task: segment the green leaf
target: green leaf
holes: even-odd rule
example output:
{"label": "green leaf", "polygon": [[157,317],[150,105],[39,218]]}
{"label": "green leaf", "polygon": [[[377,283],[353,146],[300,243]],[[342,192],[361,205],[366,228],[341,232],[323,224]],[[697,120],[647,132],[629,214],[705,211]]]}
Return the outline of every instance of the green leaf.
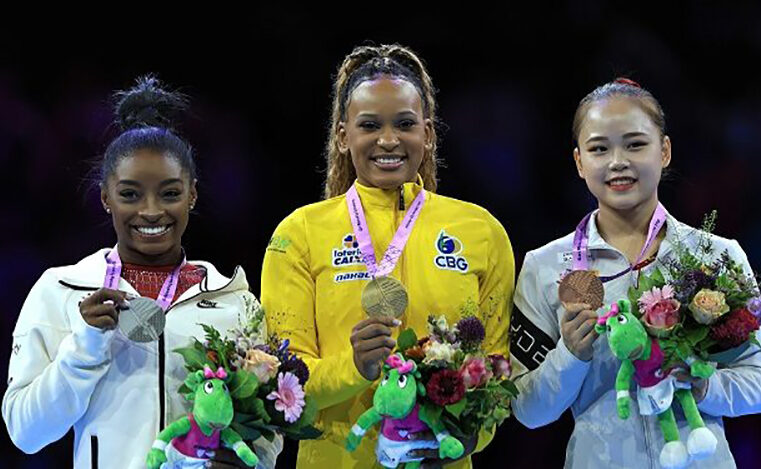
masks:
{"label": "green leaf", "polygon": [[190,346],[172,350],[181,355],[185,362],[185,367],[190,371],[202,370],[206,361],[206,354],[205,350],[200,350],[194,346]]}
{"label": "green leaf", "polygon": [[516,397],[519,393],[518,389],[512,380],[506,379],[501,382],[500,385],[502,387],[511,394],[512,397]]}
{"label": "green leaf", "polygon": [[298,420],[292,424],[292,428],[298,429],[312,425],[316,419],[319,410],[312,396],[308,395],[305,398],[305,405],[300,416]]}
{"label": "green leaf", "polygon": [[456,417],[460,417],[465,408],[466,404],[466,399],[462,399],[455,404],[447,405],[446,410]]}
{"label": "green leaf", "polygon": [[686,332],[685,337],[687,341],[691,346],[695,346],[701,341],[706,338],[709,332],[709,327],[700,327],[695,329],[689,330]]}
{"label": "green leaf", "polygon": [[255,394],[246,398],[240,399],[234,401],[236,414],[239,412],[252,415],[255,418],[264,420],[265,422],[269,422],[270,418],[265,408],[263,400],[258,398]]}
{"label": "green leaf", "polygon": [[403,353],[408,349],[416,345],[418,340],[417,336],[412,328],[408,328],[401,332],[398,337],[397,342],[397,348]]}
{"label": "green leaf", "polygon": [[660,269],[656,268],[650,277],[655,286],[661,287],[665,285],[666,281]]}
{"label": "green leaf", "polygon": [[322,434],[322,432],[313,426],[309,425],[309,426],[302,427],[295,431],[294,430],[286,429],[282,430],[283,435],[291,439],[296,440],[304,440],[315,439],[319,438]]}
{"label": "green leaf", "polygon": [[231,374],[231,378],[227,383],[230,394],[233,399],[243,399],[253,395],[256,391],[259,383],[256,375],[244,370],[240,369]]}
{"label": "green leaf", "polygon": [[243,440],[249,441],[253,441],[259,438],[263,434],[258,430],[234,421],[231,423],[230,427],[234,430],[240,435]]}
{"label": "green leaf", "polygon": [[759,341],[755,332],[751,332],[750,336],[749,337],[749,341],[753,344],[757,346],[761,347],[761,343]]}

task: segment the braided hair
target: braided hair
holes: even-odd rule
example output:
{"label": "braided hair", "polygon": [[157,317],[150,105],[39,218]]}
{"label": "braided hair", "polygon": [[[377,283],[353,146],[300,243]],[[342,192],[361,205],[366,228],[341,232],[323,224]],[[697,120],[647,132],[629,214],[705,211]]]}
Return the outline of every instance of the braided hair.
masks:
{"label": "braided hair", "polygon": [[191,145],[178,135],[176,125],[179,118],[188,107],[188,100],[186,96],[178,92],[164,89],[158,79],[150,74],[137,79],[134,87],[125,91],[119,91],[114,94],[116,122],[121,132],[108,146],[99,165],[98,172],[99,184],[105,185],[121,160],[138,150],[149,149],[175,158],[188,173],[192,182],[196,177],[196,168]]}
{"label": "braided hair", "polygon": [[651,119],[659,131],[662,139],[666,134],[666,125],[664,112],[660,104],[652,94],[635,81],[628,78],[619,77],[612,81],[596,88],[582,99],[577,107],[574,116],[572,129],[574,141],[577,145],[580,132],[589,107],[594,102],[616,96],[622,96],[636,99],[641,107]]}
{"label": "braided hair", "polygon": [[433,143],[431,148],[425,150],[419,171],[426,190],[435,191],[437,186],[436,173],[438,162],[437,155],[435,90],[430,77],[421,59],[411,49],[396,45],[366,46],[356,47],[344,60],[337,72],[333,87],[333,103],[331,121],[325,152],[327,171],[323,195],[326,199],[343,194],[348,190],[357,176],[349,154],[340,152],[338,145],[338,131],[340,123],[345,122],[346,113],[352,92],[362,83],[383,76],[388,76],[407,81],[415,87],[421,98],[425,118],[434,122]]}

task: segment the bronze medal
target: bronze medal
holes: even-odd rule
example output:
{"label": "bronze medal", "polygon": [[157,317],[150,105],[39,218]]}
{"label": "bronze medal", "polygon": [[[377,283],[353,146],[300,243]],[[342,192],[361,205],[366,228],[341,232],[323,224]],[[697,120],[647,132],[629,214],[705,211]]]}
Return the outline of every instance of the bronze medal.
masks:
{"label": "bronze medal", "polygon": [[140,297],[135,299],[129,300],[129,308],[119,310],[118,326],[122,333],[131,340],[135,342],[150,342],[158,340],[164,329],[165,325],[165,314],[161,307],[151,298]]}
{"label": "bronze medal", "polygon": [[604,300],[604,287],[600,279],[594,272],[587,270],[575,270],[566,275],[561,282],[558,288],[558,295],[561,302],[566,304],[575,303],[582,303],[589,304],[593,310],[601,308]]}
{"label": "bronze medal", "polygon": [[402,283],[392,277],[383,276],[374,278],[365,287],[362,293],[361,299],[362,307],[370,317],[376,317],[387,316],[397,318],[401,317],[407,307],[408,301],[407,291]]}

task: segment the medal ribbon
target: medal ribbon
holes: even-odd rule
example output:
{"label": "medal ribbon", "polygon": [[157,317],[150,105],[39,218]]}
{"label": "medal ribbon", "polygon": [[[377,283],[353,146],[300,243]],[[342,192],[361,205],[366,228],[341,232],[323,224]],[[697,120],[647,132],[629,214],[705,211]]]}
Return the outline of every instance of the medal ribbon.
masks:
{"label": "medal ribbon", "polygon": [[[165,311],[169,308],[178,287],[180,271],[187,262],[183,254],[183,259],[172,271],[168,277],[164,282],[156,299],[156,303]],[[122,264],[116,247],[109,252],[106,257],[107,267],[104,283],[104,288],[113,289],[118,289],[119,280],[121,276]]]}
{"label": "medal ribbon", "polygon": [[392,272],[408,240],[414,226],[425,203],[425,189],[421,190],[410,206],[381,260],[380,264],[378,264],[373,247],[364,211],[356,188],[353,184],[346,195],[346,199],[353,230],[362,254],[362,258],[368,272],[373,278],[387,276]]}
{"label": "medal ribbon", "polygon": [[[595,212],[591,212],[584,217],[575,230],[573,245],[573,270],[588,270],[588,225],[592,215]],[[645,254],[653,244],[661,228],[666,223],[666,211],[662,204],[659,202],[651,219],[645,244],[635,262],[626,269],[612,276],[604,277],[610,279],[619,277],[622,275],[633,270],[642,260]]]}

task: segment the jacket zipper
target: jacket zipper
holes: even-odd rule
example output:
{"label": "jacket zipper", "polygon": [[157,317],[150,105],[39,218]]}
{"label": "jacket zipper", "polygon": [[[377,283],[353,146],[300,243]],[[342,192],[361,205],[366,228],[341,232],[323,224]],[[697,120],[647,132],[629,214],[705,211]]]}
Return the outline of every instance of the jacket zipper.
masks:
{"label": "jacket zipper", "polygon": [[98,469],[98,441],[97,436],[91,434],[91,465],[92,469]]}
{"label": "jacket zipper", "polygon": [[642,425],[646,451],[649,469],[654,469],[653,458],[651,452],[651,448],[649,442],[649,431],[646,420],[640,417],[640,421]]}
{"label": "jacket zipper", "polygon": [[399,211],[403,211],[405,210],[404,191],[404,187],[403,185],[399,187]]}

